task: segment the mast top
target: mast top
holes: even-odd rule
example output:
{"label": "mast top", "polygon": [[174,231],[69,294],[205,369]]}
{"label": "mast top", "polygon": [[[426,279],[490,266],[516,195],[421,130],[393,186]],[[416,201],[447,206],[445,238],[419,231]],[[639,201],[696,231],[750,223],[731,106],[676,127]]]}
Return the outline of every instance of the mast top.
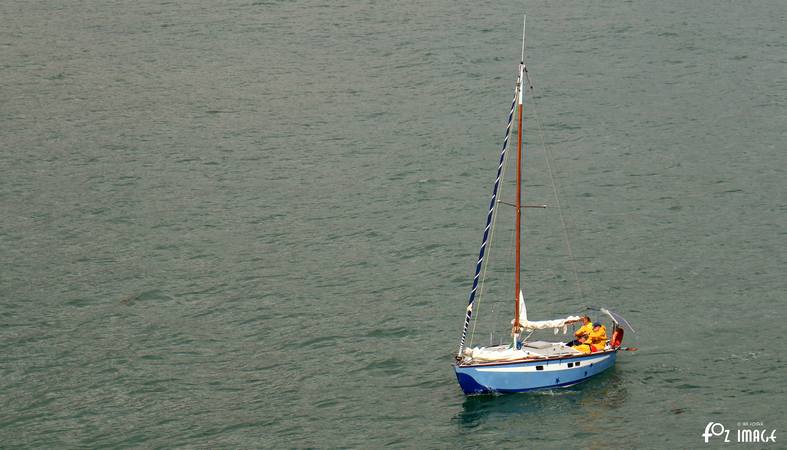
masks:
{"label": "mast top", "polygon": [[524,64],[525,58],[525,41],[526,21],[526,14],[524,15],[523,24],[523,29],[522,44],[521,63]]}

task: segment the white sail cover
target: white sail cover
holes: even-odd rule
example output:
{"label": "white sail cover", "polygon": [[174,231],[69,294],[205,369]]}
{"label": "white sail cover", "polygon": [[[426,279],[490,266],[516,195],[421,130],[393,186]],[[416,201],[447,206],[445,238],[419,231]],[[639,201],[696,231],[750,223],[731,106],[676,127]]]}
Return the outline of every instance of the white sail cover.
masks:
{"label": "white sail cover", "polygon": [[520,318],[520,322],[524,324],[528,322],[527,315],[527,311],[522,291],[520,289],[519,294],[519,304]]}
{"label": "white sail cover", "polygon": [[543,355],[524,349],[513,349],[507,346],[500,346],[496,347],[484,347],[464,348],[464,355],[476,361],[500,361],[515,360],[534,357],[543,357]]}
{"label": "white sail cover", "polygon": [[[519,298],[520,323],[522,323],[526,331],[531,331],[541,329],[545,329],[554,328],[554,334],[558,334],[560,328],[563,328],[563,334],[567,334],[567,325],[581,320],[579,316],[569,316],[564,319],[560,319],[541,321],[529,321],[527,318],[527,312],[523,295],[520,290]],[[513,319],[511,323],[513,324]]]}
{"label": "white sail cover", "polygon": [[511,361],[516,360],[532,358],[545,358],[570,355],[581,355],[582,353],[574,348],[566,346],[563,342],[553,342],[535,341],[522,344],[522,348],[518,349],[511,348],[510,346],[502,345],[494,347],[483,347],[465,348],[463,352],[465,357],[477,362]]}
{"label": "white sail cover", "polygon": [[545,329],[554,328],[556,335],[561,327],[563,330],[563,334],[567,334],[567,326],[568,324],[580,321],[580,316],[569,316],[564,319],[560,319],[541,321],[525,321],[523,324],[526,330],[530,331],[540,329]]}

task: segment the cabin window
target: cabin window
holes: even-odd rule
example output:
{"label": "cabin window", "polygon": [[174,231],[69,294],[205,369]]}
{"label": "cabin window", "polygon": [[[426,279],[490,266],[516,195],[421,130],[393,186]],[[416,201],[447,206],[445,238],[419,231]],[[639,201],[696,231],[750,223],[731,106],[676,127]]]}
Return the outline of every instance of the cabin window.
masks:
{"label": "cabin window", "polygon": [[536,370],[543,370],[544,368],[543,366],[539,365],[540,366],[536,366]]}
{"label": "cabin window", "polygon": [[574,366],[574,363],[570,362],[567,364],[569,368],[570,368]]}
{"label": "cabin window", "polygon": [[579,361],[575,362],[576,367],[577,366],[580,366],[581,365],[581,361]]}

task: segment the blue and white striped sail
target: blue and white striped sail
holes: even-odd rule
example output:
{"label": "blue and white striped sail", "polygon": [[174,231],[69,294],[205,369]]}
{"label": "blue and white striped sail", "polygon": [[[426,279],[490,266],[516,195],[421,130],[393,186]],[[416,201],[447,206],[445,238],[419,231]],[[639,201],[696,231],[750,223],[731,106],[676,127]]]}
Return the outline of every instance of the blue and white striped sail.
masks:
{"label": "blue and white striped sail", "polygon": [[518,96],[518,89],[521,80],[517,77],[517,84],[509,115],[503,143],[500,154],[496,177],[494,185],[482,241],[480,249],[471,291],[470,290],[469,298],[463,330],[460,342],[458,355],[461,355],[465,344],[469,325],[472,315],[473,306],[479,286],[479,282],[480,278],[486,250],[490,236],[490,231],[493,226],[493,222],[494,214],[497,203],[497,198],[507,150],[512,122]]}

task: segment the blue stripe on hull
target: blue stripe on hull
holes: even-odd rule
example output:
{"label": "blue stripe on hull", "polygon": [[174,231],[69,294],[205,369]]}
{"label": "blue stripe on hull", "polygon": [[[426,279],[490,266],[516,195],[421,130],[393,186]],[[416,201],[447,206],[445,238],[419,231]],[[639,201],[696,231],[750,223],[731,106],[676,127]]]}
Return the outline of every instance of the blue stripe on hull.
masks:
{"label": "blue stripe on hull", "polygon": [[[458,382],[465,394],[476,394],[497,392],[502,393],[524,392],[542,389],[547,389],[570,386],[584,381],[604,371],[616,363],[617,350],[610,353],[590,355],[572,358],[515,363],[468,366],[454,366]],[[603,356],[603,361],[589,362]],[[536,366],[542,366],[545,370],[534,370]],[[572,363],[573,367],[569,368],[568,363]],[[579,366],[574,365],[579,362]]]}

